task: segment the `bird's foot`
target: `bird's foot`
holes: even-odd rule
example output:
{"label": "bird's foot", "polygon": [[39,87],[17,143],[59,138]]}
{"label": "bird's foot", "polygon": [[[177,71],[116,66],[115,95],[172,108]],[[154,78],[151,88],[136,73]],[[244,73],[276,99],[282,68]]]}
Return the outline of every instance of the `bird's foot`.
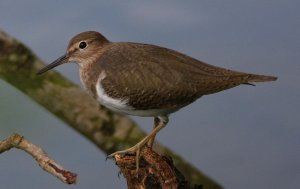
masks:
{"label": "bird's foot", "polygon": [[136,162],[136,173],[138,176],[139,164],[140,156],[140,152],[143,146],[147,144],[146,143],[150,140],[150,137],[145,137],[145,138],[135,145],[134,146],[127,149],[115,152],[107,156],[107,158],[112,158],[116,156],[114,155],[118,155],[123,154],[121,155],[130,154],[135,154]]}
{"label": "bird's foot", "polygon": [[149,143],[150,146],[148,147],[152,147],[153,142],[156,134],[157,133],[166,125],[168,121],[168,117],[164,116],[162,117],[158,117],[157,122],[157,123],[154,128],[149,135],[148,135],[135,145],[132,147],[125,150],[118,151],[107,156],[107,158],[112,158],[116,156],[114,155],[125,154],[134,154],[135,152],[136,160],[136,174],[138,175],[139,166],[140,154],[142,147],[148,143]]}

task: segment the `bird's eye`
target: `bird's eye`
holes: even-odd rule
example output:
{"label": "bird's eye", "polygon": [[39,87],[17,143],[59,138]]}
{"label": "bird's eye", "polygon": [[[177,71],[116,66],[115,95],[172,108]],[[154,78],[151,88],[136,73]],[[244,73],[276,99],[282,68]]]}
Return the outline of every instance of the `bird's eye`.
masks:
{"label": "bird's eye", "polygon": [[87,43],[84,41],[83,41],[79,43],[79,48],[82,49],[86,48],[87,47]]}

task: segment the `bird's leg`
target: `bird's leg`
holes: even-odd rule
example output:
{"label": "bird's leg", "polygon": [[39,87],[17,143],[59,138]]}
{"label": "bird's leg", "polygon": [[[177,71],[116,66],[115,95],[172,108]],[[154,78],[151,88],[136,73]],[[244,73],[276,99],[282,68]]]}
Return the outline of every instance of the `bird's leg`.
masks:
{"label": "bird's leg", "polygon": [[120,151],[118,151],[107,156],[107,158],[111,158],[118,154],[136,153],[136,167],[137,173],[139,168],[139,163],[140,151],[143,146],[150,140],[152,140],[155,136],[161,129],[165,127],[168,122],[168,117],[166,116],[160,116],[158,117],[157,117],[159,121],[157,125],[151,132],[150,134],[149,134],[139,142],[137,144],[130,148]]}
{"label": "bird's leg", "polygon": [[[155,138],[156,135],[154,135],[147,143],[147,145],[151,148],[152,148]],[[157,117],[155,117],[154,120],[154,125],[153,130],[159,125],[160,121],[161,120]]]}

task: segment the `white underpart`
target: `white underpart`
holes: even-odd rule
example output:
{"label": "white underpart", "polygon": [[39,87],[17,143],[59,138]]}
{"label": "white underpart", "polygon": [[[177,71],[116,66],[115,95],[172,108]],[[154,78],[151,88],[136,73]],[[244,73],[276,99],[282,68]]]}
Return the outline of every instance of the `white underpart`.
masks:
{"label": "white underpart", "polygon": [[106,76],[105,72],[103,70],[100,75],[96,84],[97,99],[101,104],[114,111],[121,112],[125,113],[127,109],[128,110],[133,109],[133,108],[127,105],[128,101],[128,99],[118,99],[112,98],[109,96],[107,94],[101,84],[101,82]]}
{"label": "white underpart", "polygon": [[103,70],[100,75],[97,82],[96,86],[97,98],[98,102],[104,106],[116,112],[118,112],[126,114],[139,116],[150,117],[165,116],[170,114],[178,110],[184,106],[186,105],[176,107],[174,108],[157,109],[139,110],[134,108],[129,105],[128,104],[128,99],[125,98],[121,99],[111,98],[105,91],[102,85],[101,86],[101,82],[106,76],[105,72]]}

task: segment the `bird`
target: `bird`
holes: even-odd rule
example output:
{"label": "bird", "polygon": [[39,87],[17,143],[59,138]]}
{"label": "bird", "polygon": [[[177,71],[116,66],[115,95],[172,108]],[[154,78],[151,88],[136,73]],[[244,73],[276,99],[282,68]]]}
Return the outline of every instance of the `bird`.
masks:
{"label": "bird", "polygon": [[131,153],[136,155],[136,166],[138,171],[140,151],[142,147],[146,145],[152,147],[156,134],[168,124],[170,114],[171,114],[192,103],[204,95],[208,95],[232,88],[243,84],[252,85],[256,82],[262,82],[273,81],[278,78],[274,76],[261,75],[231,70],[211,65],[171,49],[150,44],[130,42],[112,42],[100,33],[95,31],[86,31],[76,35],[70,40],[65,54],[38,71],[36,75],[40,75],[62,64],[69,63],[77,63],[79,66],[79,76],[84,89],[90,94],[102,105],[113,111],[124,114],[138,116],[154,118],[154,127],[150,133],[133,147],[110,154],[108,157],[113,157],[118,154],[124,154]]}

